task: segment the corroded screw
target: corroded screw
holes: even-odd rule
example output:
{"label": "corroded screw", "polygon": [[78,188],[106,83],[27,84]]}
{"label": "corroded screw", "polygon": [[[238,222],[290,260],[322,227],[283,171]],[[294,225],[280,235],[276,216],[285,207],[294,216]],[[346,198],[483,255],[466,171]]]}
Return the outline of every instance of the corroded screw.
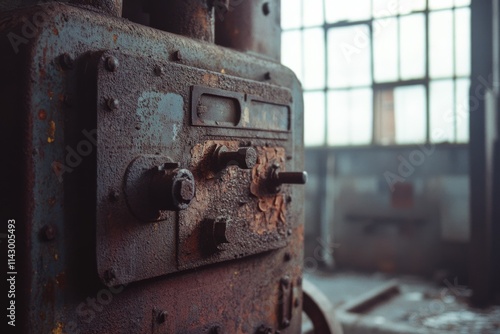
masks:
{"label": "corroded screw", "polygon": [[119,64],[119,62],[117,58],[113,56],[110,56],[106,58],[105,62],[105,66],[108,71],[113,72],[118,68]]}

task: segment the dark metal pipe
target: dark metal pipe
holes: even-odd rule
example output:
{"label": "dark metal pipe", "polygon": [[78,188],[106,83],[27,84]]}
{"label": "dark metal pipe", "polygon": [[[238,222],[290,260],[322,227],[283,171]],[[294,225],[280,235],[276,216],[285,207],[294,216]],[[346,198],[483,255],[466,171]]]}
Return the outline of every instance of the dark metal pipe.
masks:
{"label": "dark metal pipe", "polygon": [[214,12],[212,4],[214,0],[151,0],[148,10],[150,14],[150,26],[162,30],[185,36],[196,39],[214,43]]}
{"label": "dark metal pipe", "polygon": [[280,61],[281,51],[280,0],[214,0],[215,14],[216,18],[215,31],[215,43],[219,45],[245,52],[255,52],[266,56],[276,61]]}

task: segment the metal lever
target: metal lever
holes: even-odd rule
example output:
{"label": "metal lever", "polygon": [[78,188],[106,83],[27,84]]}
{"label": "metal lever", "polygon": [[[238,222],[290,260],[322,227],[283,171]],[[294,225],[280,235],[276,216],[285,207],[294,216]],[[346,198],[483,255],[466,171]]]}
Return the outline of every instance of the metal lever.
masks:
{"label": "metal lever", "polygon": [[257,154],[254,148],[250,147],[244,147],[240,148],[236,151],[228,151],[228,147],[222,145],[217,147],[214,153],[218,168],[222,169],[228,166],[232,165],[236,165],[242,169],[250,169],[254,167],[256,163],[257,159]]}
{"label": "metal lever", "polygon": [[307,181],[307,172],[303,171],[304,172],[280,172],[280,164],[273,164],[271,168],[270,175],[269,189],[273,192],[279,192],[282,184],[305,184]]}

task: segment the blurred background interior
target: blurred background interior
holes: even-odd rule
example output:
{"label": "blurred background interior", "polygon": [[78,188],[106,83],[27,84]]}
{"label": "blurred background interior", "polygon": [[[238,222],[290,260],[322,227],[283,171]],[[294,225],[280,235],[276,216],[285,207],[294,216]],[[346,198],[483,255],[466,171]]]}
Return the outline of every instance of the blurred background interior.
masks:
{"label": "blurred background interior", "polygon": [[303,86],[305,102],[306,169],[309,174],[306,197],[305,273],[331,300],[346,333],[403,332],[500,333],[499,291],[500,280],[499,231],[498,208],[499,204],[498,123],[499,30],[498,1],[468,0],[281,0],[282,62],[296,73]]}

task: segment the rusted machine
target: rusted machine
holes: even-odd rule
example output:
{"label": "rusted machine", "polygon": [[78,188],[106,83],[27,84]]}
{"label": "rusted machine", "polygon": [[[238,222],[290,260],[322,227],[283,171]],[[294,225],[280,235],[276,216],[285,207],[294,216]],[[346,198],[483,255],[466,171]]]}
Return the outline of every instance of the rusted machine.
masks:
{"label": "rusted machine", "polygon": [[1,178],[5,186],[2,208],[15,223],[15,327],[8,328],[26,333],[300,333],[302,301],[303,186],[293,186],[307,182],[303,166],[303,102],[300,84],[292,72],[280,64],[279,1],[219,0],[124,1],[123,9],[127,19],[121,18],[122,0],[73,0],[68,3],[48,2],[37,4],[30,0],[2,2],[0,19],[1,121],[0,130],[4,147]]}

